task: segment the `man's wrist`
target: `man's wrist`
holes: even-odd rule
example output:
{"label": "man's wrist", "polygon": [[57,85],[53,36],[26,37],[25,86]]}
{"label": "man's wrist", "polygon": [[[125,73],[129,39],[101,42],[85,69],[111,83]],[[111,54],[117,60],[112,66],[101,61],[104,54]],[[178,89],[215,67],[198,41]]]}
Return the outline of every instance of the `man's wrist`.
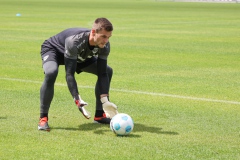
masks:
{"label": "man's wrist", "polygon": [[109,95],[107,94],[102,94],[101,93],[100,98],[107,97]]}
{"label": "man's wrist", "polygon": [[102,103],[108,102],[108,99],[106,95],[105,97],[103,97],[100,99]]}

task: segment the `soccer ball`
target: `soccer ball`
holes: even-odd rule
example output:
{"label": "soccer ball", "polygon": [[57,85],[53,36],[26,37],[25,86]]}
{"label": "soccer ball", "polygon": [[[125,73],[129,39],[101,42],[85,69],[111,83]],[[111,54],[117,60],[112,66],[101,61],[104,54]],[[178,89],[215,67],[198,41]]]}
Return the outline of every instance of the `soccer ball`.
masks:
{"label": "soccer ball", "polygon": [[134,126],[134,123],[131,117],[127,114],[124,113],[120,113],[116,115],[111,119],[110,124],[110,129],[117,135],[123,136],[126,135],[131,134],[129,133],[133,130]]}

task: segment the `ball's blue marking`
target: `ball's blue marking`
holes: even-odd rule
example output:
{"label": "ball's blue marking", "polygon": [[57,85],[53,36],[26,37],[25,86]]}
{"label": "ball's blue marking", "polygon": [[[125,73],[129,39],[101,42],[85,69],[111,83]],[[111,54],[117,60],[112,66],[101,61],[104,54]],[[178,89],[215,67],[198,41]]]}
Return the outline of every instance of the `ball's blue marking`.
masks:
{"label": "ball's blue marking", "polygon": [[126,133],[131,132],[132,128],[131,126],[126,126],[125,131],[128,132]]}
{"label": "ball's blue marking", "polygon": [[128,121],[126,120],[128,120],[128,116],[122,116],[122,120]]}
{"label": "ball's blue marking", "polygon": [[115,123],[114,126],[114,127],[115,130],[119,130],[120,128],[120,124],[119,123]]}

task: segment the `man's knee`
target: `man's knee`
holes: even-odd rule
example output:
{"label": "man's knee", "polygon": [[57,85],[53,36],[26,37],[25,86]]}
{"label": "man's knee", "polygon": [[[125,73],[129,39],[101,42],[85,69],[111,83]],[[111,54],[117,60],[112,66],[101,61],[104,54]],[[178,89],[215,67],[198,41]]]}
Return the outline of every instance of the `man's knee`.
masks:
{"label": "man's knee", "polygon": [[46,80],[51,81],[55,81],[56,78],[58,74],[58,66],[56,62],[48,61],[50,62],[46,62],[43,66],[44,71]]}
{"label": "man's knee", "polygon": [[108,66],[107,68],[107,72],[110,80],[110,82],[113,74],[113,69],[112,68]]}
{"label": "man's knee", "polygon": [[112,68],[108,66],[107,71],[109,75],[112,75],[113,73],[113,69]]}

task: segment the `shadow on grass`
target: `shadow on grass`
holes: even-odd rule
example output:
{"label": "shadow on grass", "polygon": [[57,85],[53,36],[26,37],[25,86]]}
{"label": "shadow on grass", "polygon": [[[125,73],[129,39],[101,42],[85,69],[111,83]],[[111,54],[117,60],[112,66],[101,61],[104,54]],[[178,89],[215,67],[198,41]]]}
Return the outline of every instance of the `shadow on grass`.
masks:
{"label": "shadow on grass", "polygon": [[7,119],[7,117],[0,117],[0,120],[5,119]]}
{"label": "shadow on grass", "polygon": [[[87,123],[85,124],[79,125],[79,127],[78,128],[58,127],[52,127],[52,129],[58,129],[74,131],[92,131],[96,134],[104,134],[104,133],[109,131],[110,129],[109,125],[107,124],[99,124],[91,123]],[[139,132],[146,132],[158,134],[174,135],[178,135],[178,133],[177,132],[169,131],[164,131],[162,128],[158,127],[148,126],[144,124],[136,123],[135,122],[134,127],[133,134],[131,134],[128,136],[135,137],[140,137],[139,135],[135,135]]]}
{"label": "shadow on grass", "polygon": [[148,126],[144,124],[136,123],[134,125],[134,132],[146,132],[160,134],[174,135],[178,135],[178,134],[177,132],[169,131],[164,131],[162,128],[158,127]]}

